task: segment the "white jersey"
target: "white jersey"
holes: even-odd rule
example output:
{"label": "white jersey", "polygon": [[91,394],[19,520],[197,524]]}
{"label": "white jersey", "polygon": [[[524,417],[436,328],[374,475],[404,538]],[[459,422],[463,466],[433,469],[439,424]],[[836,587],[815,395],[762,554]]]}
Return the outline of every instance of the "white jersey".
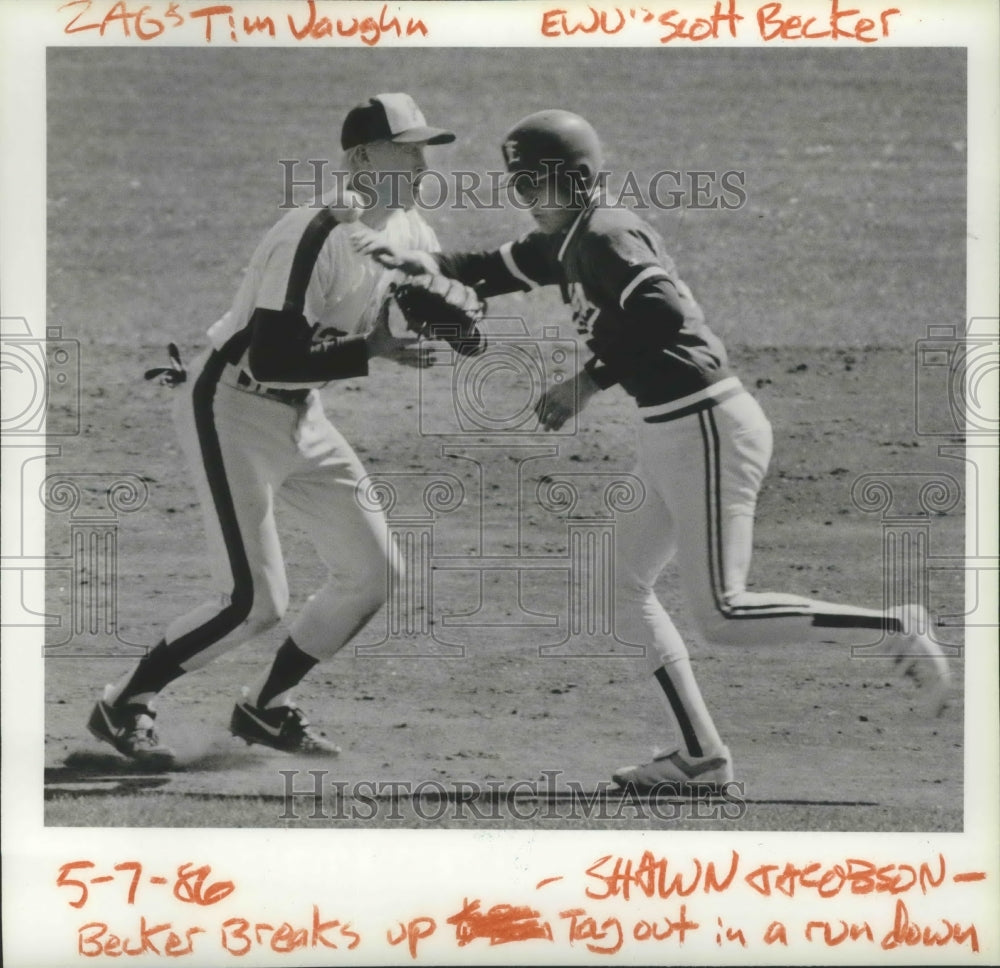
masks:
{"label": "white jersey", "polygon": [[[239,332],[247,326],[256,308],[279,310],[286,308],[295,273],[300,273],[301,311],[317,336],[333,333],[346,336],[364,335],[370,332],[386,304],[391,283],[402,280],[402,274],[388,270],[356,251],[351,239],[359,233],[380,236],[396,248],[438,252],[440,247],[434,231],[416,210],[392,212],[384,226],[377,231],[357,222],[327,220],[323,233],[317,238],[320,248],[302,259],[302,249],[308,249],[308,233],[315,231],[318,213],[338,214],[338,206],[324,198],[325,208],[305,207],[290,211],[266,233],[254,252],[229,310],[207,332],[214,349],[220,350]],[[244,354],[239,364],[249,372]]]}

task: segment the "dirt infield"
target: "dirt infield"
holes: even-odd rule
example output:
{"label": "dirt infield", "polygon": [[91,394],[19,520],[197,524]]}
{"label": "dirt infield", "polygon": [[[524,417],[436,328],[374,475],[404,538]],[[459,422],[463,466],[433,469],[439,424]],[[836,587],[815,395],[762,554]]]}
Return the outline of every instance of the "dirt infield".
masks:
{"label": "dirt infield", "polygon": [[[434,52],[313,52],[71,51],[49,53],[49,322],[80,349],[79,396],[54,394],[53,426],[80,424],[49,462],[48,554],[68,563],[49,572],[47,611],[62,622],[51,630],[46,665],[46,823],[146,826],[356,824],[358,817],[337,815],[337,792],[381,791],[371,825],[452,826],[480,820],[414,808],[410,792],[454,798],[455,784],[470,784],[479,806],[501,799],[500,816],[483,822],[506,826],[961,831],[964,461],[940,450],[954,438],[920,432],[921,405],[947,416],[947,387],[928,405],[917,346],[931,325],[964,325],[964,76],[950,51],[684,51],[644,64],[670,98],[637,124],[628,81],[647,52]],[[86,734],[85,717],[101,687],[156,641],[165,623],[203,597],[207,575],[197,506],[171,429],[169,389],[141,381],[144,368],[164,363],[170,338],[189,356],[204,345],[204,330],[225,308],[257,235],[279,215],[282,159],[330,157],[340,116],[363,95],[388,88],[412,90],[430,117],[447,118],[461,138],[441,156],[443,169],[489,170],[504,126],[534,108],[556,104],[586,113],[606,137],[611,165],[647,184],[660,167],[745,171],[748,201],[738,211],[654,210],[651,214],[776,430],[775,457],[761,496],[752,586],[880,607],[900,539],[928,555],[926,595],[954,659],[957,699],[945,718],[927,722],[886,658],[834,648],[709,650],[692,633],[670,568],[656,589],[688,640],[706,698],[735,756],[738,789],[730,814],[658,816],[632,807],[615,817],[512,809],[506,795],[516,785],[532,804],[564,803],[571,791],[599,792],[615,767],[647,757],[658,741],[656,700],[635,652],[601,632],[607,615],[580,590],[601,577],[577,566],[575,539],[614,533],[609,488],[629,484],[632,408],[617,389],[599,396],[568,434],[459,432],[448,367],[418,373],[386,365],[323,392],[328,411],[379,485],[394,489],[389,523],[405,541],[429,541],[427,600],[409,612],[384,609],[342,654],[309,674],[296,698],[344,749],[330,764],[248,750],[225,730],[232,701],[284,636],[279,629],[171,685],[160,700],[161,733],[181,754],[182,770],[159,778],[134,774]],[[560,305],[549,295],[494,300],[495,333],[523,324],[537,354],[574,343]],[[526,228],[515,211],[428,211],[446,247],[499,241]],[[279,507],[294,613],[323,576],[306,538]],[[310,770],[328,770],[324,817],[287,816],[287,770],[300,790]],[[469,77],[471,103],[504,94],[487,131],[471,105],[439,91],[431,78],[444,70]],[[529,379],[485,387],[499,412],[517,414],[533,392]],[[80,555],[77,543],[98,532],[114,555]],[[881,503],[878,481],[889,482],[893,505]],[[306,93],[335,89],[321,104]]]}

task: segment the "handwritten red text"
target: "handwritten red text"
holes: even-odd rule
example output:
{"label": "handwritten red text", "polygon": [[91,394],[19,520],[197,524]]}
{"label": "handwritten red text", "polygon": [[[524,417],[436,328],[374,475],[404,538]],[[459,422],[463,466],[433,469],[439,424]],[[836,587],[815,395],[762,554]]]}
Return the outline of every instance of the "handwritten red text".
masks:
{"label": "handwritten red text", "polygon": [[853,859],[827,867],[817,861],[800,866],[789,863],[782,865],[762,865],[746,875],[745,880],[754,890],[765,896],[779,893],[793,898],[797,890],[815,891],[818,896],[826,898],[834,897],[841,893],[860,894],[880,893],[899,894],[918,888],[925,895],[929,889],[939,887],[945,879],[945,861],[943,855],[938,855],[935,871],[929,863],[922,863],[919,868],[908,864],[878,866],[869,860]]}
{"label": "handwritten red text", "polygon": [[939,927],[921,926],[911,921],[905,904],[901,899],[897,899],[893,928],[882,938],[881,945],[882,950],[890,950],[900,947],[940,947],[951,942],[962,944],[968,942],[972,952],[979,952],[978,934],[974,924],[964,929],[959,922],[954,922],[944,918],[939,919]]}
{"label": "handwritten red text", "polygon": [[173,896],[180,901],[201,906],[211,905],[229,896],[236,889],[232,881],[210,881],[211,869],[208,864],[197,867],[190,863],[180,865],[172,878],[146,872],[139,861],[124,861],[111,868],[115,873],[84,873],[96,870],[96,865],[88,860],[77,860],[63,864],[59,869],[56,880],[56,886],[69,888],[77,891],[77,897],[67,901],[71,907],[81,908],[88,902],[91,886],[120,880],[119,875],[126,875],[127,884],[126,901],[129,905],[135,904],[138,890],[143,883],[155,886],[172,885]]}
{"label": "handwritten red text", "polygon": [[191,954],[194,948],[194,936],[205,932],[201,927],[189,927],[181,934],[174,930],[171,923],[149,925],[145,917],[141,917],[137,936],[129,937],[113,934],[105,922],[91,922],[80,927],[77,934],[77,949],[79,954],[88,957],[117,957],[121,955],[136,956],[148,953],[176,957]]}
{"label": "handwritten red text", "polygon": [[498,903],[485,912],[480,909],[480,901],[466,899],[461,910],[447,919],[447,923],[454,925],[459,946],[463,946],[478,938],[488,938],[491,945],[531,939],[541,939],[552,940],[552,931],[549,923],[540,921],[540,913],[530,907]]}
{"label": "handwritten red text", "polygon": [[129,6],[128,0],[119,0],[109,5],[91,0],[70,0],[57,8],[70,16],[63,29],[66,35],[92,31],[102,38],[107,36],[145,41],[155,40],[170,30],[191,24],[206,42],[227,41],[233,43],[260,35],[276,38],[287,30],[290,37],[298,41],[338,38],[357,38],[365,46],[375,46],[385,38],[426,37],[429,31],[425,22],[418,18],[409,17],[404,20],[390,14],[388,5],[384,4],[376,16],[328,17],[321,14],[315,0],[307,0],[296,9],[290,9],[281,17],[260,14],[239,16],[233,4],[218,4],[187,8],[178,0],[158,6],[147,4]]}
{"label": "handwritten red text", "polygon": [[436,921],[433,917],[420,916],[409,920],[405,925],[400,921],[398,925],[398,934],[391,929],[386,932],[387,940],[391,946],[397,946],[406,940],[411,958],[417,959],[418,947],[420,941],[432,935],[436,929]]}
{"label": "handwritten red text", "polygon": [[276,953],[285,954],[299,949],[320,947],[334,949],[339,947],[338,941],[346,944],[347,950],[354,950],[361,942],[361,935],[351,927],[350,923],[337,920],[322,920],[318,906],[313,905],[311,925],[297,927],[286,921],[276,925],[263,922],[253,922],[240,916],[227,919],[221,926],[221,944],[226,951],[240,957],[255,949],[268,948]]}
{"label": "handwritten red text", "polygon": [[672,869],[669,859],[655,856],[652,852],[645,851],[637,861],[609,855],[600,858],[586,870],[587,875],[600,883],[600,888],[588,886],[585,892],[588,897],[595,899],[618,897],[628,900],[633,890],[649,898],[667,898],[673,895],[688,896],[700,888],[705,893],[721,893],[728,889],[736,874],[739,863],[739,853],[732,852],[728,868],[721,876],[714,862],[703,863],[697,858],[692,859],[690,868]]}
{"label": "handwritten red text", "polygon": [[873,43],[890,35],[889,18],[902,12],[897,8],[884,9],[878,15],[878,20],[860,16],[861,11],[857,9],[841,10],[837,0],[831,0],[830,16],[821,21],[817,18],[786,14],[782,2],[767,3],[757,9],[756,18],[760,37],[767,42],[775,39],[788,40],[848,39],[864,43]]}
{"label": "handwritten red text", "polygon": [[695,18],[683,16],[677,9],[668,9],[661,12],[647,7],[601,7],[569,8],[555,7],[544,11],[541,16],[540,33],[547,38],[570,37],[577,34],[607,36],[620,34],[638,26],[651,30],[664,28],[658,37],[659,43],[713,41],[738,38],[743,20],[756,26],[758,36],[765,41],[851,40],[861,43],[873,43],[889,37],[893,18],[901,15],[901,9],[893,7],[870,12],[870,16],[862,15],[861,9],[841,9],[840,0],[831,0],[828,14],[822,17],[802,15],[788,10],[788,4],[771,2],[754,7],[747,6],[747,15],[737,12],[737,0],[716,0],[711,14]]}

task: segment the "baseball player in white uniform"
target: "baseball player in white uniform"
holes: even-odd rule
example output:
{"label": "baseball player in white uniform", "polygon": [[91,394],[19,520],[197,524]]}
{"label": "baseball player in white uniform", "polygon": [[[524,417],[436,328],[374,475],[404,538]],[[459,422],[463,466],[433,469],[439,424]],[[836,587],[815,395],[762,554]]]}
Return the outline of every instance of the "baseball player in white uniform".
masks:
{"label": "baseball player in white uniform", "polygon": [[692,615],[707,642],[730,645],[831,643],[869,645],[873,630],[886,631],[901,669],[929,689],[932,707],[940,711],[950,670],[938,646],[929,635],[925,610],[911,605],[894,614],[789,595],[747,592],[756,498],[771,456],[772,434],[767,418],[730,367],[723,344],[705,323],[704,315],[654,230],[631,210],[600,205],[598,177],[603,157],[596,132],[584,118],[566,111],[548,109],[523,118],[505,137],[503,151],[511,187],[534,218],[538,229],[491,252],[428,254],[395,251],[383,240],[371,240],[361,247],[385,265],[413,272],[438,271],[475,286],[481,297],[557,284],[593,356],[571,380],[550,386],[536,405],[543,428],[555,431],[599,390],[619,384],[636,404],[638,462],[634,472],[645,484],[646,498],[640,510],[618,518],[615,547],[615,614],[617,638],[643,645],[666,715],[662,752],[649,763],[616,771],[615,782],[643,788],[721,785],[733,778],[731,754],[717,730],[697,685],[684,641],[653,591],[664,565],[674,559]]}
{"label": "baseball player in white uniform", "polygon": [[388,328],[389,288],[395,274],[358,254],[350,236],[362,232],[393,245],[427,251],[438,249],[434,233],[414,207],[414,184],[426,167],[424,147],[454,141],[452,132],[429,127],[412,97],[402,93],[384,93],[348,112],[340,136],[350,185],[363,192],[288,212],[259,243],[229,311],[208,330],[210,347],[194,363],[174,418],[203,507],[215,589],[205,603],[169,624],[162,640],[97,701],[87,725],[94,735],[144,765],[169,766],[174,756],[155,733],[153,699],[168,683],[279,623],[290,597],[273,511],[278,496],[297,512],[323,563],[351,577],[323,585],[298,615],[273,661],[233,708],[230,729],[238,737],[285,751],[333,754],[338,748],[308,724],[289,692],[315,664],[338,652],[385,602],[391,578],[384,516],[359,504],[354,492],[365,471],[353,450],[324,414],[318,389],[338,379],[363,377],[375,356],[418,366],[424,361],[415,336],[395,337]]}

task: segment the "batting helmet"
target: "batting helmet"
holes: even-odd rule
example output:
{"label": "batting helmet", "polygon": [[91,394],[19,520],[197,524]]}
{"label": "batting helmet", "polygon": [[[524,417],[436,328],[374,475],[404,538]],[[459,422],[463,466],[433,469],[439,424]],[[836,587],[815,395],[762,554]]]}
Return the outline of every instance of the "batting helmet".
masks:
{"label": "batting helmet", "polygon": [[547,109],[529,115],[518,122],[507,133],[501,146],[507,171],[515,178],[526,173],[536,178],[547,176],[556,171],[578,174],[587,188],[592,187],[603,162],[601,146],[595,130],[583,117],[565,110]]}

